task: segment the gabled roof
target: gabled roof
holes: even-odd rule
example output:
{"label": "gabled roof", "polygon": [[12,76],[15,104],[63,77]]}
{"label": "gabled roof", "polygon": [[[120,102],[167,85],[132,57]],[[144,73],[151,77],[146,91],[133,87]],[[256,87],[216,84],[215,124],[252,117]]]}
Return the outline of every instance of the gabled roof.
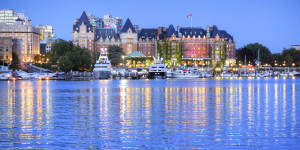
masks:
{"label": "gabled roof", "polygon": [[147,28],[149,29],[145,28],[144,29],[140,29],[142,30],[138,33],[138,39],[142,39],[143,40],[147,38],[150,39],[155,39],[157,35],[157,31],[158,33],[157,29],[153,28]]}
{"label": "gabled roof", "polygon": [[121,33],[127,32],[130,28],[132,32],[132,33],[136,33],[136,31],[131,22],[129,18],[128,17],[123,27],[120,32]]}
{"label": "gabled roof", "polygon": [[113,37],[115,40],[119,40],[120,38],[118,33],[115,33],[117,32],[113,29],[109,29],[111,28],[107,29],[97,29],[96,32],[96,40],[99,40],[101,38],[104,40],[108,40],[106,39],[111,40]]}
{"label": "gabled roof", "polygon": [[206,31],[204,29],[200,28],[193,28],[187,27],[185,28],[181,28],[179,29],[180,33],[186,37],[188,36],[193,37],[195,35],[197,38],[200,34],[201,37],[204,37],[206,35]]}
{"label": "gabled roof", "polygon": [[167,32],[167,36],[170,37],[174,34],[176,35],[176,31],[173,25],[172,24],[168,27]]}
{"label": "gabled roof", "polygon": [[93,28],[85,11],[84,10],[79,20],[75,22],[75,24],[73,26],[73,31],[75,31],[79,32],[79,28],[82,23],[84,23],[87,27],[87,32],[92,31],[93,31]]}

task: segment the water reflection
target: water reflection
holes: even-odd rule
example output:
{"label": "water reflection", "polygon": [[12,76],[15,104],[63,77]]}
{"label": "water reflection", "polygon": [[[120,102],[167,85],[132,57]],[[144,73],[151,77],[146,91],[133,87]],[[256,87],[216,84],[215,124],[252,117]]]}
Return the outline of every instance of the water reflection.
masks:
{"label": "water reflection", "polygon": [[62,148],[95,149],[117,149],[121,148],[136,149],[178,149],[207,148],[284,148],[298,148],[300,128],[297,122],[299,118],[296,97],[300,95],[296,91],[300,86],[297,79],[291,80],[256,79],[246,80],[191,80],[188,86],[184,80],[159,81],[131,81],[127,80],[113,81],[72,82],[68,85],[66,82],[48,81],[0,82],[2,88],[1,92],[0,121],[1,129],[0,139],[8,139],[0,143],[2,148],[18,148],[22,149],[31,148],[47,148],[58,149]]}

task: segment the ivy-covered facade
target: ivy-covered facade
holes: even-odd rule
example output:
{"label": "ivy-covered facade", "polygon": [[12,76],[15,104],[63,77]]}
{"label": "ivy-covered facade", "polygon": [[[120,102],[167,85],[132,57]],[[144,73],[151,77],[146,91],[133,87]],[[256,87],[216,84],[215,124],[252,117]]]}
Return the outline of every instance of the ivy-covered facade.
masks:
{"label": "ivy-covered facade", "polygon": [[235,44],[231,35],[229,35],[226,31],[222,30],[218,30],[216,26],[211,27],[207,27],[207,31],[201,28],[179,28],[178,26],[176,31],[174,27],[175,26],[171,25],[167,28],[159,28],[158,31],[157,54],[161,57],[163,57],[166,64],[169,65],[203,66],[229,66],[235,64]]}

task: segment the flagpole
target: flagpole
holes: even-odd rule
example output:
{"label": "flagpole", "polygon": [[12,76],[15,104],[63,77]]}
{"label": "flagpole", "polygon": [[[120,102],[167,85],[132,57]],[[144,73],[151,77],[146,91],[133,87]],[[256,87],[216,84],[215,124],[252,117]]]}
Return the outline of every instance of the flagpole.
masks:
{"label": "flagpole", "polygon": [[192,28],[192,16],[190,17],[191,19],[190,18],[191,30]]}

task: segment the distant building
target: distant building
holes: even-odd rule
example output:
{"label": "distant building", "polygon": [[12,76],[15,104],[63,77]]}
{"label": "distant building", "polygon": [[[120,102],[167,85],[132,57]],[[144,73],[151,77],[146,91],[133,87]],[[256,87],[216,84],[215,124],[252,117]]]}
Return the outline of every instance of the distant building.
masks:
{"label": "distant building", "polygon": [[2,62],[9,63],[7,64],[11,63],[12,59],[12,53],[13,43],[12,38],[5,37],[1,37],[0,40],[0,61]]}
{"label": "distant building", "polygon": [[34,27],[38,28],[40,31],[40,40],[42,41],[46,41],[50,38],[56,38],[55,34],[54,33],[53,27],[49,25],[39,25]]}
{"label": "distant building", "polygon": [[28,23],[30,20],[22,13],[14,13],[16,12],[12,9],[3,9],[1,10],[0,11],[0,23],[11,24],[28,24]]}
{"label": "distant building", "polygon": [[297,50],[300,50],[300,45],[292,45],[291,48],[293,48]]}
{"label": "distant building", "polygon": [[121,40],[119,34],[113,29],[97,29],[96,38],[96,48],[95,50],[103,54],[107,54],[108,47],[112,45],[115,45],[120,46],[121,42]]}
{"label": "distant building", "polygon": [[91,24],[89,18],[85,12],[83,12],[80,18],[75,20],[75,22],[73,26],[72,39],[72,41],[74,44],[84,48],[86,48],[92,51],[94,50],[95,37],[95,33],[96,27]]}
{"label": "distant building", "polygon": [[122,47],[125,54],[127,55],[135,51],[137,51],[137,33],[135,29],[130,20],[131,19],[127,19],[125,23],[120,32],[121,43],[121,47]]}
{"label": "distant building", "polygon": [[[215,26],[205,28],[207,29],[186,27],[180,28],[178,25],[176,30],[172,24],[168,27],[150,28],[140,28],[136,25],[133,25],[130,19],[127,19],[121,29],[116,28],[116,24],[120,23],[122,19],[114,19],[109,15],[105,15],[103,19],[94,17],[93,15],[87,15],[84,11],[79,19],[76,19],[73,28],[72,40],[74,44],[87,48],[92,51],[97,51],[101,53],[107,53],[108,47],[111,45],[121,46],[126,55],[128,55],[136,51],[137,51],[143,54],[147,57],[154,57],[159,56],[164,58],[166,62],[174,64],[189,65],[211,65],[215,66],[219,64],[227,66],[235,64],[235,43],[232,36],[224,30],[220,30]],[[115,24],[112,26],[104,26],[108,24]]]}
{"label": "distant building", "polygon": [[[207,31],[201,28],[190,28],[192,27],[180,28],[178,26],[176,31],[174,27],[175,26],[171,25],[167,28],[161,28],[158,35],[159,39],[159,43],[158,54],[164,54],[161,56],[170,60],[174,63],[173,61],[182,61],[186,65],[195,65],[193,64],[202,65],[215,65],[221,63],[227,66],[235,64],[235,44],[232,36],[223,30],[219,30],[216,26],[211,27],[207,27]],[[168,53],[163,51],[168,50]],[[164,56],[167,54],[169,56]]]}
{"label": "distant building", "polygon": [[23,14],[21,13],[15,13],[14,10],[0,10],[0,37],[9,37],[15,40],[15,39],[22,42],[21,47],[22,45],[22,51],[21,51],[19,56],[21,56],[21,62],[32,62],[35,55],[40,53],[40,33],[39,29],[36,28],[31,25],[31,20]]}
{"label": "distant building", "polygon": [[3,62],[10,64],[13,58],[12,57],[12,53],[14,53],[18,55],[20,60],[21,57],[20,57],[22,49],[21,45],[22,43],[22,41],[21,40],[13,39],[10,37],[0,37],[0,61]]}
{"label": "distant building", "polygon": [[122,25],[122,19],[118,17],[113,18],[111,15],[106,14],[105,16],[104,14],[102,21],[103,19],[103,28],[108,28],[121,29]]}
{"label": "distant building", "polygon": [[141,30],[138,34],[138,38],[137,51],[138,51],[148,57],[152,57],[155,56],[156,52],[156,45],[157,40],[158,30],[154,28],[147,28],[149,29],[143,28],[145,29],[141,29]]}

